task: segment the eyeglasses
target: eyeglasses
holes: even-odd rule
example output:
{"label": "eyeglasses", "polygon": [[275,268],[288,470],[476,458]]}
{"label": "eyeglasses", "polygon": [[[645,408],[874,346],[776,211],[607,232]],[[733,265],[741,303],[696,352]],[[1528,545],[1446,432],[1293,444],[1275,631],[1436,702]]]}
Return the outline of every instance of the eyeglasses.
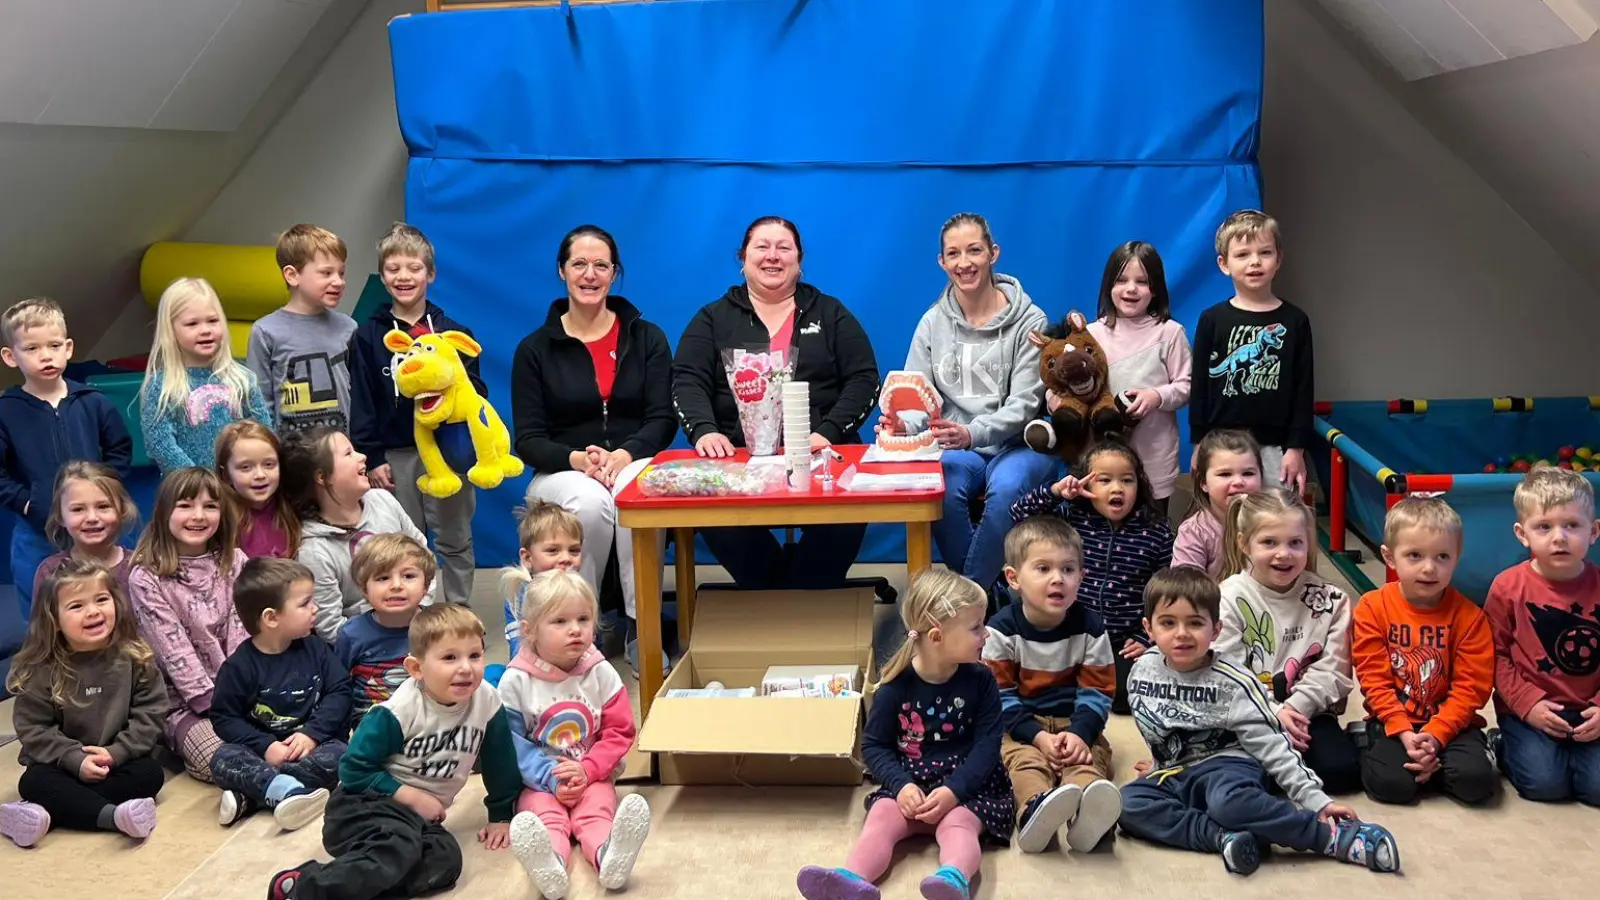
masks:
{"label": "eyeglasses", "polygon": [[569,260],[568,269],[576,274],[588,270],[602,277],[609,276],[613,270],[613,264],[603,261]]}

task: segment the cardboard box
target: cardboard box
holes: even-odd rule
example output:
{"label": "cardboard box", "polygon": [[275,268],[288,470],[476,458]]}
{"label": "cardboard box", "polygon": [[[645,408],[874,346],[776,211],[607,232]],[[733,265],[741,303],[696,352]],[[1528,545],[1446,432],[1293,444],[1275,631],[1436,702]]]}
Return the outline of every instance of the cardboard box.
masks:
{"label": "cardboard box", "polygon": [[[658,692],[639,738],[639,749],[656,755],[657,769],[662,784],[729,785],[858,785],[864,774],[859,748],[861,726],[877,674],[871,652],[875,596],[870,588],[829,591],[754,592],[705,589],[698,592],[690,646]],[[669,692],[721,681],[727,688],[758,687],[770,666],[858,666],[868,689],[863,697],[788,697],[718,698],[670,697]]]}
{"label": "cardboard box", "polygon": [[857,666],[802,666],[777,665],[769,667],[762,680],[760,694],[764,696],[842,696],[851,691],[859,692],[860,670]]}

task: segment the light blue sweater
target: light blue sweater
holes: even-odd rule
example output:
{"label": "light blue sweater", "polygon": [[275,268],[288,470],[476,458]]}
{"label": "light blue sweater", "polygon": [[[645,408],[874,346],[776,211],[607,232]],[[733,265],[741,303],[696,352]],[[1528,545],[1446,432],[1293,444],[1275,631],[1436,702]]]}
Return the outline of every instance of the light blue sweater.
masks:
{"label": "light blue sweater", "polygon": [[222,429],[239,418],[251,418],[272,429],[273,420],[258,385],[253,383],[246,398],[242,415],[236,415],[230,408],[228,388],[218,380],[210,368],[187,368],[191,392],[182,405],[161,415],[155,413],[165,377],[159,372],[151,378],[141,396],[141,425],[148,454],[164,475],[173,470],[190,466],[214,467],[215,461],[215,442]]}

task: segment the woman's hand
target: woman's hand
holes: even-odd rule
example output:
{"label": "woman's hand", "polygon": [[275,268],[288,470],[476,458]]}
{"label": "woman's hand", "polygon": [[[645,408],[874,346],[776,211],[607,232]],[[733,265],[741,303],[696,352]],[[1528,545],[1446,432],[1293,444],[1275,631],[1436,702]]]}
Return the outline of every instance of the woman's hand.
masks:
{"label": "woman's hand", "polygon": [[971,433],[965,425],[940,418],[933,418],[930,423],[931,429],[938,444],[942,449],[953,450],[958,450],[970,448],[972,444]]}
{"label": "woman's hand", "polygon": [[1156,390],[1149,388],[1143,388],[1130,391],[1134,398],[1132,403],[1127,407],[1126,414],[1134,419],[1139,420],[1160,409],[1161,398]]}
{"label": "woman's hand", "polygon": [[608,488],[614,487],[616,479],[621,470],[633,461],[631,454],[623,449],[609,451],[597,446],[590,446],[587,451],[592,466],[586,474]]}
{"label": "woman's hand", "polygon": [[813,431],[809,437],[809,453],[814,454],[820,450],[825,449],[832,446],[832,442],[823,436]]}
{"label": "woman's hand", "polygon": [[592,468],[592,462],[587,450],[574,450],[569,453],[569,466],[571,470],[585,474],[589,474]]}
{"label": "woman's hand", "polygon": [[699,456],[709,458],[723,458],[733,456],[735,452],[730,440],[722,434],[713,432],[702,437],[696,442],[695,447],[696,452]]}
{"label": "woman's hand", "polygon": [[391,466],[386,463],[368,471],[368,479],[372,487],[390,491],[394,491],[394,484]]}

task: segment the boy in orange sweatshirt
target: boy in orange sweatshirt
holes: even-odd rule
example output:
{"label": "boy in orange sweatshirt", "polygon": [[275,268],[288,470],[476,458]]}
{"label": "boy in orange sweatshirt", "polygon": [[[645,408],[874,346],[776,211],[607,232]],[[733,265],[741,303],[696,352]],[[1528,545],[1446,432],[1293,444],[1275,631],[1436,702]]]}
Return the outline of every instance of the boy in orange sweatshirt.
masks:
{"label": "boy in orange sweatshirt", "polygon": [[1600,568],[1585,558],[1600,529],[1595,517],[1593,488],[1581,474],[1542,466],[1529,473],[1515,491],[1516,536],[1530,551],[1531,559],[1503,571],[1492,584],[1484,607],[1491,624],[1495,653],[1496,712],[1503,740],[1500,762],[1519,796],[1536,801],[1576,800],[1591,806],[1600,806]]}
{"label": "boy in orange sweatshirt", "polygon": [[1410,803],[1425,791],[1441,791],[1471,805],[1486,803],[1498,793],[1499,778],[1490,756],[1478,711],[1488,702],[1493,685],[1494,649],[1488,620],[1477,606],[1449,585],[1461,548],[1462,524],[1459,515],[1442,499],[1409,497],[1396,504],[1386,517],[1382,555],[1399,579],[1363,596],[1353,614],[1352,658],[1365,703],[1369,744],[1361,763],[1365,793],[1378,802]]}

